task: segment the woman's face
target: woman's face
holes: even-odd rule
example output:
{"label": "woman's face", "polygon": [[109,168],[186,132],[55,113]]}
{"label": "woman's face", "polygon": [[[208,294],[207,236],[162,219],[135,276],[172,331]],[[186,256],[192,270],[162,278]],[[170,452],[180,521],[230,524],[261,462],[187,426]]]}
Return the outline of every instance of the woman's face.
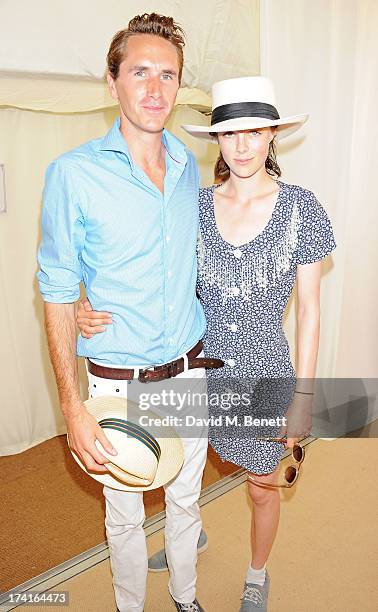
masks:
{"label": "woman's face", "polygon": [[230,172],[241,178],[247,178],[254,175],[263,167],[268,156],[270,142],[273,140],[276,130],[273,126],[251,130],[247,130],[226,132],[218,134],[218,140],[223,158],[230,169]]}

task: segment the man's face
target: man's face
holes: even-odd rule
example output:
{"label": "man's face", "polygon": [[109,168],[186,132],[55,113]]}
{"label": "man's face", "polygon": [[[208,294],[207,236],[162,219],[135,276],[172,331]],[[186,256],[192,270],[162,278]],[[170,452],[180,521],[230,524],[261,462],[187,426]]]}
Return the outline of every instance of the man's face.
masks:
{"label": "man's face", "polygon": [[115,80],[108,74],[108,83],[112,97],[119,102],[122,114],[137,129],[151,133],[161,132],[173,108],[179,85],[178,77],[179,71],[179,61],[177,51],[174,45],[168,41],[158,36],[146,34],[138,34],[128,38],[125,58],[120,65],[119,75]]}

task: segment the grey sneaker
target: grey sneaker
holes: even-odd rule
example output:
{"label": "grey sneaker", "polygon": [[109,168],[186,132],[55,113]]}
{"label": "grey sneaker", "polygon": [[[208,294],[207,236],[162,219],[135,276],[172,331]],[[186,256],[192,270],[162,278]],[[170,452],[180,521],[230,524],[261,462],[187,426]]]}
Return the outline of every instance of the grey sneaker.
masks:
{"label": "grey sneaker", "polygon": [[267,612],[268,594],[269,593],[270,579],[267,571],[266,573],[265,581],[263,586],[253,583],[245,583],[243,593],[241,600],[240,612],[251,612],[257,610],[260,612]]}
{"label": "grey sneaker", "polygon": [[[162,572],[168,570],[168,566],[165,552],[165,548],[160,550],[148,559],[148,570],[152,572]],[[204,530],[201,530],[200,536],[198,542],[197,549],[198,553],[204,552],[208,547],[208,541],[207,536]]]}
{"label": "grey sneaker", "polygon": [[171,597],[175,605],[177,610],[181,612],[205,612],[204,610],[196,599],[193,602],[189,603],[181,603],[176,601],[171,594]]}

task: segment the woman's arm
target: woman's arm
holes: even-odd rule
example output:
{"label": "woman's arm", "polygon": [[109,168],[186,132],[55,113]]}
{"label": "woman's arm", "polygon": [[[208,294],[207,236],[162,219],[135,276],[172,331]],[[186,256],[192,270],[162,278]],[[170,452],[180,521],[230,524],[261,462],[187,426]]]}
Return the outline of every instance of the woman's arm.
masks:
{"label": "woman's arm", "polygon": [[318,351],[320,324],[320,295],[321,261],[297,266],[297,337],[296,370],[297,381],[292,403],[286,413],[287,427],[283,427],[282,434],[286,434],[287,438],[286,447],[291,448],[299,439],[310,434],[312,418],[312,403]]}
{"label": "woman's arm", "polygon": [[297,272],[297,345],[296,360],[297,390],[311,392],[313,391],[313,380],[315,376],[318,352],[320,324],[320,291],[321,269],[321,260],[310,264],[298,265]]}

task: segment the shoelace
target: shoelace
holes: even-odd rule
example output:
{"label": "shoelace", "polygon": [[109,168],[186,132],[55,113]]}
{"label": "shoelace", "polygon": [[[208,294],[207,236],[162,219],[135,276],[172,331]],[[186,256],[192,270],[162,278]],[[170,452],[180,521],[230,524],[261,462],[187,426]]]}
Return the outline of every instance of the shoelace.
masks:
{"label": "shoelace", "polygon": [[246,586],[243,594],[241,598],[242,600],[251,601],[254,605],[258,605],[263,604],[263,598],[261,592],[258,588],[250,586]]}
{"label": "shoelace", "polygon": [[180,608],[182,611],[183,612],[199,612],[200,609],[199,608],[197,604],[198,603],[192,602],[191,603],[185,604],[180,604]]}

